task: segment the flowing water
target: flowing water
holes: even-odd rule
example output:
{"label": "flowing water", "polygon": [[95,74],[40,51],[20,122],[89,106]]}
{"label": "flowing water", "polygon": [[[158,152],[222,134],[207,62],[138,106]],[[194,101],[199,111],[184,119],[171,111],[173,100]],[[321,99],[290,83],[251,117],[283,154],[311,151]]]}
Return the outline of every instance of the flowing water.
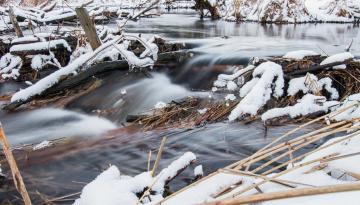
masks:
{"label": "flowing water", "polygon": [[[350,52],[359,55],[359,25],[346,24],[263,25],[254,23],[236,23],[220,21],[200,20],[196,14],[191,12],[178,12],[128,23],[126,32],[156,34],[175,42],[184,42],[189,51],[195,53],[195,57],[170,69],[155,70],[150,78],[139,72],[131,72],[115,71],[104,77],[104,84],[93,92],[78,99],[63,109],[47,107],[35,110],[12,113],[0,112],[0,117],[12,146],[36,143],[46,140],[65,138],[69,140],[65,145],[44,150],[20,154],[19,162],[20,168],[31,191],[37,190],[41,193],[53,197],[60,196],[77,192],[110,164],[117,165],[122,173],[132,175],[147,170],[147,151],[157,149],[163,136],[169,136],[160,166],[164,167],[186,151],[193,151],[198,157],[197,163],[202,164],[206,174],[249,155],[296,125],[288,125],[265,130],[260,121],[247,125],[223,122],[187,130],[172,130],[144,132],[136,129],[122,127],[127,115],[141,113],[153,108],[158,101],[168,102],[191,95],[207,98],[210,94],[211,82],[220,72],[227,72],[223,68],[219,70],[217,65],[226,64],[246,65],[250,57],[256,56],[260,57],[282,55],[289,50],[308,49],[329,54],[340,52],[354,39]],[[175,190],[189,182],[194,175],[188,170],[174,181],[171,187]],[[16,90],[26,85],[18,84],[0,84],[0,95]],[[6,191],[9,187],[1,187],[0,202],[7,198],[13,199],[12,192]],[[95,116],[99,109],[112,110],[104,117]],[[313,126],[301,132],[313,131],[318,126]],[[72,204],[66,201],[62,204]]]}

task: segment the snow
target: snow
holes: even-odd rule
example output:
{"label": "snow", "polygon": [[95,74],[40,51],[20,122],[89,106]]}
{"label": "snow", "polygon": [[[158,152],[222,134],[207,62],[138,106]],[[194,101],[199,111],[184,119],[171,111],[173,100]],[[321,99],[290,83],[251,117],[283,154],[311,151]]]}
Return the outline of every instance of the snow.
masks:
{"label": "snow", "polygon": [[29,98],[39,94],[54,85],[59,81],[61,77],[75,72],[77,70],[85,65],[93,55],[97,53],[97,51],[101,51],[102,49],[107,47],[117,41],[119,39],[114,39],[114,40],[101,45],[94,53],[86,53],[79,57],[70,64],[54,72],[38,81],[37,83],[29,87],[19,91],[14,94],[11,99],[11,102],[26,100]]}
{"label": "snow", "polygon": [[167,181],[173,178],[178,175],[179,170],[181,170],[185,168],[196,160],[196,157],[194,153],[190,152],[187,152],[178,159],[172,162],[168,167],[164,169],[158,174],[156,183],[152,186],[152,190],[154,190],[161,193],[164,191],[164,187]]}
{"label": "snow", "polygon": [[160,101],[158,102],[154,105],[155,109],[161,109],[166,107],[169,105],[167,103]]}
{"label": "snow", "polygon": [[142,191],[146,187],[151,185],[152,179],[150,172],[146,172],[138,175],[134,177],[125,176],[121,176],[120,172],[116,166],[112,166],[95,178],[96,179],[91,182],[84,187],[80,196],[80,198],[75,201],[74,205],[105,205],[132,204],[136,204],[138,200],[136,193]]}
{"label": "snow", "polygon": [[37,42],[41,40],[37,37],[33,36],[26,36],[24,37],[16,38],[11,41],[11,44],[15,44],[25,42]]}
{"label": "snow", "polygon": [[33,147],[34,152],[36,150],[38,150],[46,148],[50,146],[52,146],[52,142],[46,140],[34,146]]}
{"label": "snow", "polygon": [[26,44],[26,46],[22,45],[15,45],[10,48],[10,52],[24,51],[41,50],[46,50],[50,48],[55,48],[61,45],[62,46],[70,52],[72,51],[69,45],[66,40],[62,39],[56,39],[58,40],[54,40],[46,42],[37,42],[29,44]]}
{"label": "snow", "polygon": [[286,53],[283,57],[283,58],[287,58],[291,59],[300,60],[304,59],[305,57],[312,56],[317,56],[321,55],[313,51],[309,50],[296,50],[298,51],[293,51]]}
{"label": "snow", "polygon": [[50,55],[43,55],[39,54],[32,57],[31,62],[31,68],[38,71],[40,70],[46,65],[50,64],[55,66],[56,67],[61,67],[60,63],[58,61],[55,57],[55,55],[51,52],[50,51]]}
{"label": "snow", "polygon": [[355,22],[359,15],[359,6],[360,4],[358,0],[295,0],[297,1],[289,0],[261,0],[257,1],[251,0],[244,0],[240,1],[240,7],[236,9],[236,6],[232,0],[224,0],[225,4],[219,7],[220,14],[225,20],[232,21],[236,21],[235,13],[239,13],[240,20],[262,22],[280,22],[293,23],[316,22]]}
{"label": "snow", "polygon": [[203,166],[201,165],[199,165],[195,167],[194,170],[194,176],[197,176],[195,177],[199,176],[203,176],[204,175],[203,170]]}
{"label": "snow", "polygon": [[127,90],[126,89],[122,89],[120,93],[123,95],[126,95],[127,94]]}
{"label": "snow", "polygon": [[339,94],[337,90],[333,87],[332,86],[332,80],[328,77],[323,78],[319,80],[318,80],[317,76],[313,75],[314,74],[307,73],[305,76],[297,78],[291,79],[289,82],[289,86],[287,92],[289,97],[290,96],[294,96],[300,92],[304,94],[310,93],[315,94],[319,93],[325,89],[331,95],[330,98],[331,100],[335,100],[339,98]]}
{"label": "snow", "polygon": [[30,86],[34,84],[30,81],[25,81],[26,85],[29,85]]}
{"label": "snow", "polygon": [[282,67],[274,62],[265,62],[256,67],[253,72],[253,77],[261,76],[257,83],[252,87],[251,91],[245,96],[231,113],[228,120],[233,121],[244,114],[256,115],[258,111],[271,97],[271,95],[276,98],[281,97],[283,94],[284,81]]}
{"label": "snow", "polygon": [[[359,3],[357,0],[353,1],[354,0],[335,0],[337,1],[331,0],[305,0],[305,5],[309,13],[309,15],[314,16],[317,21],[332,22],[350,22],[354,21],[354,17],[358,15],[356,11],[358,11],[359,6],[358,8]],[[342,11],[346,11],[344,16]]]}
{"label": "snow", "polygon": [[274,118],[284,116],[288,116],[291,118],[296,118],[301,116],[305,116],[309,114],[321,111],[325,113],[329,111],[329,108],[335,105],[339,104],[339,102],[335,101],[326,101],[326,98],[322,96],[317,96],[310,94],[308,94],[298,101],[298,103],[293,106],[283,107],[285,108],[277,108],[271,109],[262,114],[261,119],[264,121]]}
{"label": "snow", "polygon": [[[229,86],[235,90],[236,88],[235,89],[236,83],[234,86],[233,82],[232,81],[233,81],[239,78],[244,74],[254,69],[255,67],[252,65],[250,65],[245,68],[235,71],[236,72],[230,75],[225,74],[221,74],[219,75],[217,80],[214,82],[214,86],[217,87],[222,87]],[[228,88],[230,91],[229,87]],[[230,85],[228,84],[230,83]]]}
{"label": "snow", "polygon": [[[347,184],[356,182],[357,180],[345,173],[360,173],[360,164],[356,162],[360,161],[360,155],[358,153],[360,145],[360,134],[358,132],[351,135],[347,135],[339,137],[333,138],[328,141],[315,151],[301,160],[294,164],[294,166],[299,166],[297,169],[290,170],[293,166],[289,165],[287,168],[290,172],[283,174],[277,174],[275,173],[267,175],[267,177],[301,183],[303,184],[294,184],[298,188],[305,188],[310,186],[315,187],[319,186]],[[173,205],[182,204],[186,205],[195,204],[200,204],[206,202],[210,202],[215,200],[214,196],[235,184],[239,185],[227,193],[217,198],[219,200],[231,197],[236,193],[256,183],[262,183],[258,187],[265,193],[290,190],[291,188],[264,180],[258,177],[252,177],[235,173],[220,170],[214,173],[204,180],[190,186],[186,190],[177,193],[171,197],[160,202],[164,205]],[[351,192],[345,192],[292,198],[262,202],[261,204],[268,205],[285,205],[292,204],[300,205],[304,204],[309,205],[326,205],[330,204],[339,205],[347,205],[354,204],[354,201],[360,193],[360,191],[353,191]],[[329,161],[320,161],[305,165],[303,164],[313,160],[330,156],[341,156],[355,154],[345,158],[340,158]],[[252,189],[242,194],[242,196],[255,194],[259,191]],[[313,169],[316,167],[322,165],[323,169]],[[348,176],[338,178],[339,174]]]}
{"label": "snow", "polygon": [[313,21],[313,17],[308,14],[303,0],[298,1],[280,0],[267,0],[257,1],[247,0],[242,2],[242,4],[240,8],[240,12],[243,17],[247,20],[251,21],[272,22],[288,22],[292,23]]}
{"label": "snow", "polygon": [[258,82],[260,78],[255,77],[253,78],[244,85],[241,87],[240,92],[240,97],[245,97],[252,89]]}
{"label": "snow", "polygon": [[233,91],[237,89],[238,88],[237,84],[232,81],[228,81],[227,84],[227,88],[229,91]]}
{"label": "snow", "polygon": [[204,114],[208,111],[208,108],[203,108],[205,109],[201,109],[197,110],[199,114],[203,115]]}
{"label": "snow", "polygon": [[[327,64],[339,62],[343,62],[347,60],[352,59],[354,58],[353,54],[352,54],[348,52],[343,52],[345,53],[341,53],[333,55],[328,57],[319,64],[321,65],[325,65]],[[346,69],[346,65],[344,64],[342,65],[335,66],[332,68],[337,69]]]}
{"label": "snow", "polygon": [[233,94],[228,94],[225,96],[225,100],[228,101],[232,101],[236,100],[236,96]]}
{"label": "snow", "polygon": [[150,172],[144,172],[133,177],[124,175],[122,175],[117,167],[113,165],[98,176],[91,182],[84,187],[80,196],[80,198],[75,201],[74,205],[117,205],[122,204],[133,205],[138,204],[139,199],[136,194],[140,193],[147,188],[149,187],[156,193],[149,196],[158,201],[162,199],[161,195],[164,190],[164,185],[171,179],[177,175],[179,170],[185,168],[197,158],[192,152],[187,152],[178,159],[174,161],[166,168],[161,171],[158,175],[153,178]]}
{"label": "snow", "polygon": [[[344,121],[342,120],[348,121],[360,118],[360,110],[359,106],[360,98],[360,93],[351,95],[344,100],[341,104],[342,105],[338,107],[334,109],[333,108],[333,113],[335,113],[337,114],[331,115],[329,117],[329,119],[335,121]],[[343,112],[339,113],[336,113],[341,110],[345,110]]]}
{"label": "snow", "polygon": [[19,70],[22,65],[22,60],[20,57],[12,55],[9,53],[8,53],[1,57],[0,62],[0,73],[3,78],[8,78],[17,79],[17,78],[19,75]]}

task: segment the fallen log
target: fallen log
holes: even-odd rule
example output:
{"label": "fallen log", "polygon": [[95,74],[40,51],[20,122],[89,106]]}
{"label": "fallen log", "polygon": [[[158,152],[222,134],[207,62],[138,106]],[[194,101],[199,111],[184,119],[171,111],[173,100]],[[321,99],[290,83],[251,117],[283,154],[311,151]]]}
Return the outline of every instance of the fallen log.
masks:
{"label": "fallen log", "polygon": [[59,40],[55,40],[46,42],[37,42],[24,45],[24,44],[19,45],[15,45],[10,48],[10,54],[20,56],[32,55],[43,54],[49,54],[49,51],[55,51],[60,50],[66,52],[66,51],[71,52],[71,48],[67,42],[63,39],[57,39]]}
{"label": "fallen log", "polygon": [[[5,110],[13,110],[24,104],[25,104],[33,100],[40,99],[52,94],[57,93],[66,89],[70,89],[81,84],[86,82],[93,76],[95,76],[116,70],[128,70],[129,68],[127,61],[123,60],[115,61],[100,62],[95,64],[76,75],[63,76],[60,82],[59,82],[47,89],[40,95],[35,95],[25,100],[16,101],[12,102],[4,107],[2,108]],[[159,54],[157,63],[162,63],[165,61],[175,61],[181,58],[185,58],[190,56],[185,52],[171,52]]]}
{"label": "fallen log", "polygon": [[332,67],[345,64],[346,65],[350,63],[350,60],[346,60],[348,61],[340,62],[336,62],[322,65],[314,66],[308,69],[298,70],[285,74],[290,77],[292,76],[305,75],[306,73],[310,73],[319,72],[325,70],[332,70]]}

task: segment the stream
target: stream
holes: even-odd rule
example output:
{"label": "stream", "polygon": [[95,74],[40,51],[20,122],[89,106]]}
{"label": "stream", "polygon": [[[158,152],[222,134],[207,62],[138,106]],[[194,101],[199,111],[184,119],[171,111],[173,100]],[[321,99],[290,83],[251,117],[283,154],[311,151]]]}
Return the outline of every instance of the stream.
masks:
{"label": "stream", "polygon": [[[156,34],[174,42],[184,42],[190,52],[196,53],[195,57],[172,68],[159,70],[155,67],[150,78],[141,72],[114,71],[104,77],[104,83],[100,88],[75,100],[64,109],[50,107],[33,110],[8,113],[0,110],[0,117],[11,145],[15,147],[27,144],[35,144],[47,140],[65,138],[69,140],[65,145],[23,154],[27,158],[19,160],[19,166],[29,190],[33,192],[37,190],[50,198],[79,192],[85,184],[91,181],[110,164],[117,165],[122,173],[128,175],[134,175],[147,170],[147,157],[149,150],[156,151],[163,136],[169,136],[159,168],[164,168],[172,161],[187,151],[195,152],[198,164],[202,164],[206,174],[250,155],[277,137],[299,125],[288,125],[266,129],[260,121],[248,124],[221,122],[187,130],[177,129],[146,132],[123,126],[127,115],[141,113],[153,108],[158,101],[167,102],[189,96],[209,98],[212,82],[219,73],[228,71],[217,69],[216,64],[231,64],[246,65],[250,57],[261,57],[282,55],[288,51],[306,49],[328,54],[343,52],[347,45],[354,39],[351,51],[356,56],[360,55],[359,39],[359,26],[351,24],[311,24],[289,25],[263,25],[255,23],[239,23],[220,21],[200,20],[196,13],[179,10],[152,18],[143,18],[136,22],[130,22],[124,30],[129,33]],[[175,191],[190,182],[193,177],[193,169],[188,169],[171,183],[170,188]],[[17,90],[26,85],[11,83],[0,84],[0,95]],[[6,199],[13,199],[13,188],[3,187],[0,190],[0,202]],[[97,116],[96,110],[111,109],[110,113],[104,116]],[[318,124],[302,130],[299,134],[318,129]],[[71,204],[73,201],[64,201],[60,204]],[[156,152],[152,152],[154,160]],[[7,168],[3,166],[5,173]]]}

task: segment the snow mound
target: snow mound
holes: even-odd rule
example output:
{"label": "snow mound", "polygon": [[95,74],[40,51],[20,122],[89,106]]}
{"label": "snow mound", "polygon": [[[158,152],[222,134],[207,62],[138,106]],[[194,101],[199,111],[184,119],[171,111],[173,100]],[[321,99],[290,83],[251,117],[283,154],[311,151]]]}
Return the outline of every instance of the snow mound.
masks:
{"label": "snow mound", "polygon": [[283,90],[284,84],[283,71],[281,66],[273,62],[265,62],[256,67],[253,73],[253,78],[259,78],[254,86],[252,86],[250,90],[246,96],[245,96],[231,113],[228,120],[233,121],[243,115],[249,114],[252,115],[256,115],[258,111],[272,96],[277,98],[283,96]]}
{"label": "snow mound", "polygon": [[321,111],[325,113],[329,111],[329,108],[333,106],[338,104],[340,102],[334,101],[326,101],[326,98],[322,96],[316,96],[311,94],[307,94],[296,104],[294,106],[290,106],[282,108],[277,108],[271,109],[266,112],[262,114],[261,119],[264,121],[278,117],[284,116],[288,116],[291,118],[296,118],[301,116],[305,116],[312,113]]}
{"label": "snow mound", "polygon": [[310,93],[315,94],[319,94],[321,91],[326,90],[329,94],[330,92],[330,99],[334,100],[339,98],[339,94],[337,90],[333,87],[332,86],[332,81],[329,77],[323,78],[319,80],[318,79],[315,75],[308,73],[306,73],[308,74],[302,77],[291,79],[289,82],[289,86],[287,92],[289,96],[294,96],[298,93],[301,92],[304,94]]}
{"label": "snow mound", "polygon": [[296,51],[287,52],[283,57],[283,58],[287,58],[291,59],[300,60],[304,59],[305,57],[312,56],[316,56],[321,55],[313,51],[309,50],[298,50]]}
{"label": "snow mound", "polygon": [[[139,200],[137,194],[141,194],[146,189],[150,187],[153,192],[149,196],[153,203],[162,199],[163,199],[162,194],[163,193],[165,184],[171,179],[175,177],[179,172],[185,168],[197,158],[192,152],[187,152],[178,159],[174,161],[166,168],[161,171],[157,176],[153,177],[151,176],[152,172],[144,172],[133,177],[124,175],[122,175],[116,166],[111,166],[83,188],[80,198],[75,201],[74,205],[117,205],[121,204],[132,205],[138,204]],[[145,204],[148,202],[144,200]]]}
{"label": "snow mound", "polygon": [[[353,59],[354,57],[354,55],[348,52],[343,52],[345,53],[341,53],[330,56],[321,62],[320,65],[324,65],[332,63],[343,62],[347,60]],[[344,64],[336,66],[332,67],[335,69],[346,69],[346,65]]]}

